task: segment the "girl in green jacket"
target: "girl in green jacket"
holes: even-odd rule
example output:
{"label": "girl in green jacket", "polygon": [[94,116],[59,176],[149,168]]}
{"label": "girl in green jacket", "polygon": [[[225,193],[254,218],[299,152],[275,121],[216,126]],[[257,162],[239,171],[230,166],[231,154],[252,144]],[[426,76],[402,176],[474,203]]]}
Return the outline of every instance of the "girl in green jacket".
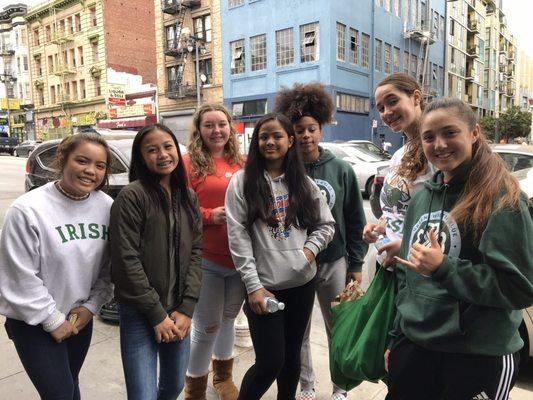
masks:
{"label": "girl in green jacket", "polygon": [[500,157],[491,151],[469,106],[460,100],[451,98],[437,100],[427,105],[421,118],[420,132],[424,154],[439,171],[410,202],[404,225],[404,233],[397,271],[398,280],[397,315],[388,359],[390,399],[507,399],[518,370],[518,353],[523,344],[519,334],[523,309],[533,304],[533,238],[532,205],[520,190],[517,180],[509,173]]}

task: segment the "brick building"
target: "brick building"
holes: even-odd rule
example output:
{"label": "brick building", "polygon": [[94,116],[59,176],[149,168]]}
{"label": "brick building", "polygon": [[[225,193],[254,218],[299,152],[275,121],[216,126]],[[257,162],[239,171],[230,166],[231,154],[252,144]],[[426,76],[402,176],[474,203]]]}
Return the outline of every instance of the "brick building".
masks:
{"label": "brick building", "polygon": [[[171,128],[181,143],[186,143],[193,114],[199,102],[222,102],[221,24],[220,17],[220,0],[155,0],[155,8],[158,84],[158,104],[160,121]],[[198,47],[198,62],[196,62],[196,47]],[[197,87],[197,75],[200,79]],[[195,71],[198,66],[198,75]]]}
{"label": "brick building", "polygon": [[[82,127],[93,126],[100,120],[110,118],[107,99],[108,85],[122,85],[127,93],[133,87],[141,87],[142,81],[156,83],[154,35],[154,3],[144,0],[128,0],[126,11],[123,2],[118,0],[98,0],[91,2],[79,0],[55,0],[43,3],[29,10],[26,16],[30,51],[30,67],[36,116],[36,136],[48,139],[62,137]],[[123,122],[120,127],[134,127],[155,121],[155,105],[147,115],[137,115],[124,104],[120,114],[135,118]]]}

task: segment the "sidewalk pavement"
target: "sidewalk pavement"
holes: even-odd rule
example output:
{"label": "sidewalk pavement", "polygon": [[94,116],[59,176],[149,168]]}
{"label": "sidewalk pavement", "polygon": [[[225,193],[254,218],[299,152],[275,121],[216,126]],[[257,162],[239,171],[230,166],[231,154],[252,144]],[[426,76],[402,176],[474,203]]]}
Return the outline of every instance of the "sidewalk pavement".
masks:
{"label": "sidewalk pavement", "polygon": [[[119,400],[126,399],[126,393],[120,355],[118,326],[105,323],[95,318],[92,344],[80,376],[81,393],[84,400]],[[3,325],[5,319],[0,317],[0,355],[0,397],[4,400],[30,400],[38,399],[38,395],[21,365],[12,342],[8,339]],[[331,386],[329,380],[328,353],[327,342],[319,307],[315,304],[311,331],[312,353],[317,379],[317,399],[331,399]],[[365,382],[350,392],[348,398],[352,400],[384,400],[386,392],[386,387],[383,383],[375,384]],[[253,362],[254,358],[253,348],[235,347],[236,358],[234,375],[237,384],[241,381],[244,374]],[[524,400],[533,398],[530,390],[515,388],[511,393],[511,400]],[[276,388],[274,384],[263,398],[267,400],[276,400]],[[218,398],[209,382],[208,400],[214,400]]]}

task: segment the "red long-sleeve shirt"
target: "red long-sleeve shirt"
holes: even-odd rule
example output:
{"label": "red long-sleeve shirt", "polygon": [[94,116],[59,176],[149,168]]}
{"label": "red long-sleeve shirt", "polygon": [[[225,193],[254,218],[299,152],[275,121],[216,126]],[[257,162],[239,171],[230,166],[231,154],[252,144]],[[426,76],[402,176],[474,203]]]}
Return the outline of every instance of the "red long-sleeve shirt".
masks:
{"label": "red long-sleeve shirt", "polygon": [[215,173],[198,179],[193,179],[192,176],[189,154],[183,155],[183,161],[189,177],[189,185],[195,192],[198,198],[203,222],[203,256],[204,258],[217,264],[229,268],[234,268],[229,249],[227,229],[226,224],[220,225],[213,224],[212,217],[212,209],[219,207],[224,206],[226,190],[233,174],[241,168],[238,164],[230,165],[226,158],[214,158]]}

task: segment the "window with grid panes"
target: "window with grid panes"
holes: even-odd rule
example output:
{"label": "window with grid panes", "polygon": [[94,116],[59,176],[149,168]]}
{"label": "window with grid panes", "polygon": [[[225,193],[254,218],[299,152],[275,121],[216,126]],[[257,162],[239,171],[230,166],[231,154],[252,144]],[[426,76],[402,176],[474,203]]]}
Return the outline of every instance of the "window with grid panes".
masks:
{"label": "window with grid panes", "polygon": [[362,67],[369,68],[369,48],[370,36],[364,33],[362,34],[361,43],[362,47],[361,52]]}
{"label": "window with grid panes", "polygon": [[416,55],[412,54],[411,55],[411,75],[416,78],[417,72],[417,68],[418,60]]}
{"label": "window with grid panes", "polygon": [[375,68],[378,72],[382,70],[382,41],[378,39],[375,39]]}
{"label": "window with grid panes", "polygon": [[350,47],[349,58],[349,62],[356,65],[358,64],[358,54],[359,48],[358,35],[358,31],[352,28],[350,28]]}
{"label": "window with grid panes", "polygon": [[301,56],[301,62],[319,61],[319,22],[299,26],[300,28],[300,34]]}
{"label": "window with grid panes", "polygon": [[205,82],[201,82],[201,85],[208,85],[212,83],[212,60],[210,59],[204,59],[199,61],[199,73],[205,75],[206,79],[206,81]]}
{"label": "window with grid panes", "polygon": [[289,65],[293,64],[294,60],[294,51],[293,28],[288,28],[282,30],[276,31],[276,63],[278,67]]}
{"label": "window with grid panes", "polygon": [[166,38],[166,42],[167,44],[166,49],[168,50],[172,50],[177,48],[178,46],[176,35],[176,27],[175,25],[165,26]]}
{"label": "window with grid panes", "polygon": [[349,94],[338,92],[336,95],[336,106],[338,110],[346,112],[361,113],[369,114],[369,99],[364,97]]}
{"label": "window with grid panes", "polygon": [[384,72],[390,74],[391,72],[391,45],[386,43],[385,42],[384,51]]}
{"label": "window with grid panes", "polygon": [[266,69],[267,62],[266,49],[266,34],[262,34],[250,38],[251,54],[251,70],[254,71],[262,70]]}
{"label": "window with grid panes", "polygon": [[393,0],[393,5],[394,15],[397,17],[401,16],[400,15],[400,6],[399,1],[401,0]]}
{"label": "window with grid panes", "polygon": [[400,49],[396,47],[394,47],[393,52],[393,72],[395,73],[399,72],[400,68]]}
{"label": "window with grid panes", "polygon": [[244,4],[244,0],[228,0],[228,6],[231,7],[235,7]]}
{"label": "window with grid panes", "polygon": [[239,74],[245,72],[245,54],[244,39],[230,42],[230,46],[231,64],[230,62],[231,70],[231,74]]}
{"label": "window with grid panes", "polygon": [[211,15],[205,15],[200,17],[193,19],[194,32],[195,36],[203,39],[207,42],[211,42]]}
{"label": "window with grid panes", "polygon": [[337,60],[340,61],[345,61],[345,36],[346,26],[342,24],[337,22],[336,27],[336,38],[337,56]]}
{"label": "window with grid panes", "polygon": [[404,51],[403,58],[403,73],[408,74],[409,72],[409,53],[406,51]]}

